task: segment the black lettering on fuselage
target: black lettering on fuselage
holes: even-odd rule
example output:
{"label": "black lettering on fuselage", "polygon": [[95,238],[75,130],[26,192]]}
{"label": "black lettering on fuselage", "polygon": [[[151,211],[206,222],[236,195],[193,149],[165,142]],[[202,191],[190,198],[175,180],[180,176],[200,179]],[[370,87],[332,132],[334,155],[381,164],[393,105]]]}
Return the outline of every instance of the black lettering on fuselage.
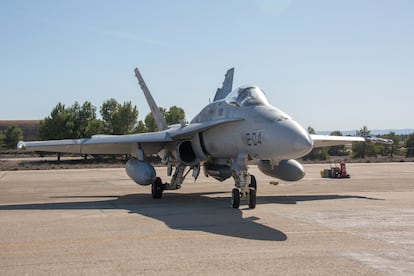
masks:
{"label": "black lettering on fuselage", "polygon": [[251,131],[253,132],[249,132],[245,133],[245,137],[246,145],[249,146],[258,146],[262,145],[263,141],[263,136],[261,131]]}

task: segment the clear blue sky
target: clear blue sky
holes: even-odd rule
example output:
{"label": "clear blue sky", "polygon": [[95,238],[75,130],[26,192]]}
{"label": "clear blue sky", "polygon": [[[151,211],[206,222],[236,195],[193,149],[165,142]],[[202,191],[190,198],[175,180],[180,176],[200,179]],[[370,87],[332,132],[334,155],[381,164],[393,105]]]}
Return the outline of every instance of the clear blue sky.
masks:
{"label": "clear blue sky", "polygon": [[289,114],[305,127],[310,125],[317,130],[358,129],[365,125],[371,128],[414,128],[414,1],[348,0],[344,1],[320,0],[282,0],[170,1],[94,1],[90,0],[52,1],[11,1],[1,0],[0,5],[0,119],[44,119],[59,101],[69,106],[76,102],[90,101],[99,108],[102,102],[112,97],[121,102],[130,100],[138,106],[140,120],[149,112],[133,73],[133,67],[139,67],[158,104],[167,108],[175,104],[185,109],[188,121],[213,97],[216,89],[222,83],[225,71],[231,67],[236,67],[234,85],[256,84],[262,87],[272,104]]}

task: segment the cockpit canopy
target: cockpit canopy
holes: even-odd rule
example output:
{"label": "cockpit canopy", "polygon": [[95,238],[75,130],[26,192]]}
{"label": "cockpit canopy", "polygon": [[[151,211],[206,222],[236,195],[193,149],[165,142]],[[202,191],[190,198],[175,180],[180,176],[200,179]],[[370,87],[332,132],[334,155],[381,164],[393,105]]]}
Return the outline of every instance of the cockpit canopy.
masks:
{"label": "cockpit canopy", "polygon": [[226,96],[225,101],[229,104],[235,106],[242,106],[263,105],[269,105],[269,103],[266,98],[263,91],[258,87],[256,86],[244,86],[238,88],[234,90],[229,94]]}

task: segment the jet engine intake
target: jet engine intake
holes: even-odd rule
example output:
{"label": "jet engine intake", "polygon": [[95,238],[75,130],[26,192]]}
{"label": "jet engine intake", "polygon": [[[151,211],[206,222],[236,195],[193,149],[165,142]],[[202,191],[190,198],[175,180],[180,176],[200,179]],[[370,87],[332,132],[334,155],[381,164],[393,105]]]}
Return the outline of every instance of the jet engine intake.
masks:
{"label": "jet engine intake", "polygon": [[301,179],[305,176],[305,172],[303,166],[297,161],[293,159],[288,160],[283,160],[279,162],[279,165],[272,165],[270,161],[266,160],[260,160],[258,164],[260,171],[269,176],[277,178],[286,181],[297,181]]}
{"label": "jet engine intake", "polygon": [[152,184],[155,180],[156,176],[156,172],[154,168],[150,163],[132,158],[127,162],[126,167],[126,172],[128,176],[138,184],[141,185],[146,186]]}
{"label": "jet engine intake", "polygon": [[180,143],[177,148],[178,154],[181,161],[187,164],[192,165],[195,163],[199,163],[197,161],[197,157],[193,149],[191,141],[184,141]]}

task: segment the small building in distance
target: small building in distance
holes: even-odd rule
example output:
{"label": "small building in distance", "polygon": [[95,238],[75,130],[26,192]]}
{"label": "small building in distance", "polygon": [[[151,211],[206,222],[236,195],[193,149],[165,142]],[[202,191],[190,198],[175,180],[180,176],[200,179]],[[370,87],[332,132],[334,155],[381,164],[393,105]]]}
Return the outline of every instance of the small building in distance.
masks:
{"label": "small building in distance", "polygon": [[23,132],[24,140],[27,141],[31,141],[38,140],[39,131],[40,125],[40,120],[0,120],[0,131],[6,131],[10,126],[14,125],[20,128]]}

